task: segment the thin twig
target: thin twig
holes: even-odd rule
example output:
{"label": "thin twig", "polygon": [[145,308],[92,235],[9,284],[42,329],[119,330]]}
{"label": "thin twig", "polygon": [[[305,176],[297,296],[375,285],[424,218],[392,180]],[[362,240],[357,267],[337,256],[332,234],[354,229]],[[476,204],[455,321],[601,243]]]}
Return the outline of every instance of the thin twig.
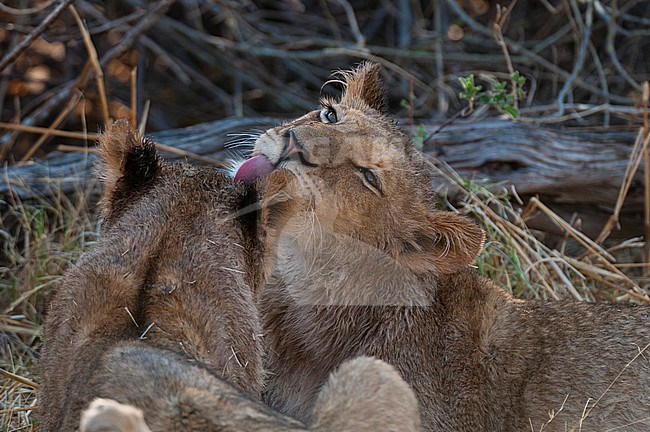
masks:
{"label": "thin twig", "polygon": [[146,128],[146,124],[147,124],[150,107],[150,101],[151,100],[147,99],[144,104],[143,112],[142,113],[140,123],[138,126],[139,134],[144,135]]}
{"label": "thin twig", "polygon": [[634,179],[634,177],[643,158],[647,150],[650,139],[650,135],[644,135],[644,130],[640,129],[633,148],[631,152],[619,193],[613,214],[611,215],[595,242],[601,244],[604,240],[608,238],[612,230],[618,223],[619,217],[622,210],[623,204]]}
{"label": "thin twig", "polygon": [[[13,63],[7,67],[6,74],[2,78],[0,82],[0,119],[4,110],[5,96],[9,86],[9,75],[13,71],[15,64]],[[7,136],[0,140],[0,161],[4,161],[6,156],[8,155],[16,141],[16,134],[7,134]],[[9,44],[8,48],[13,49],[19,42],[19,35],[14,31],[9,40]],[[19,101],[16,97],[14,100],[14,105],[16,105],[14,116],[16,122],[20,122],[21,115],[20,110]],[[19,15],[16,20],[16,24],[22,24],[26,19],[26,15]]]}
{"label": "thin twig", "polygon": [[2,3],[0,3],[0,10],[7,13],[17,16],[24,15],[29,15],[37,13],[41,11],[50,7],[56,0],[49,0],[41,4],[34,7],[30,8],[19,9],[13,8]]}
{"label": "thin twig", "polygon": [[134,66],[130,72],[130,84],[131,106],[131,117],[130,122],[133,126],[137,125],[137,92],[138,94],[137,87],[137,66]]}
{"label": "thin twig", "polygon": [[435,0],[434,30],[435,32],[434,48],[435,70],[436,72],[435,81],[438,111],[441,114],[447,112],[448,106],[448,100],[444,91],[442,91],[444,72],[444,57],[443,42],[445,35],[445,29],[443,29],[442,18],[444,3],[442,0]]}
{"label": "thin twig", "polygon": [[[174,76],[182,83],[186,85],[192,81],[188,74],[183,71],[181,66],[162,48],[147,36],[143,35],[139,38],[142,45],[148,49],[166,66],[173,72]],[[77,6],[87,14],[101,22],[108,28],[115,28],[120,31],[124,32],[128,31],[128,26],[120,20],[109,21],[106,17],[91,4],[80,0]],[[134,19],[141,19],[146,13],[146,11],[140,11],[130,15]]]}
{"label": "thin twig", "polygon": [[[590,54],[597,71],[602,90],[603,90],[605,103],[609,105],[609,87],[607,81],[607,77],[597,51],[593,44],[590,41],[589,46]],[[605,127],[609,127],[611,114],[607,111],[605,111],[603,117],[603,123]]]}
{"label": "thin twig", "polygon": [[[617,0],[611,0],[611,16],[608,25],[608,29],[605,48],[613,65],[623,78],[636,90],[640,92],[642,90],[641,85],[634,80],[629,74],[625,68],[621,65],[616,53],[615,46],[615,41],[618,25],[616,24],[618,12]],[[594,2],[590,1],[590,5]]]}
{"label": "thin twig", "polygon": [[[574,82],[582,70],[586,56],[590,40],[593,21],[593,1],[589,1],[587,7],[586,16],[584,26],[582,33],[582,38],[577,58],[573,70],[558,93],[557,101],[558,105],[558,110],[557,115],[560,116],[564,114],[564,101]],[[575,9],[579,12],[577,6]]]}
{"label": "thin twig", "polygon": [[[37,142],[33,144],[26,154],[21,159],[21,163],[31,158],[40,147],[51,135],[70,112],[80,97],[79,94],[73,94],[64,108],[50,125],[48,128],[49,131],[41,136]],[[85,84],[91,67],[90,62],[87,62],[80,76],[76,82],[73,88],[79,90],[79,88]]]}
{"label": "thin twig", "polygon": [[110,118],[104,82],[104,76],[102,68],[100,65],[98,55],[87,28],[73,5],[71,5],[70,9],[81,32],[87,52],[89,56],[89,60],[95,73],[95,78],[97,83],[98,91],[102,112],[104,119],[104,123],[107,124],[110,122]]}
{"label": "thin twig", "polygon": [[359,49],[364,49],[366,41],[360,30],[354,10],[350,3],[346,0],[336,0],[344,9],[352,32],[355,37],[356,43],[356,47]]}
{"label": "thin twig", "polygon": [[100,154],[100,150],[95,148],[90,148],[85,146],[69,145],[64,144],[60,144],[56,147],[56,151],[65,152],[77,152],[89,154]]}
{"label": "thin twig", "polygon": [[36,152],[42,145],[53,133],[57,129],[61,123],[68,115],[79,101],[81,98],[81,94],[75,93],[68,103],[51,124],[46,132],[34,143],[20,160],[20,162],[24,162],[32,158]]}
{"label": "thin twig", "polygon": [[67,138],[83,140],[95,140],[99,138],[99,134],[84,132],[79,132],[59,130],[54,130],[47,128],[26,125],[0,122],[0,129],[5,129],[28,133],[43,134],[48,134],[52,136],[57,136]]}
{"label": "thin twig", "polygon": [[496,16],[493,22],[493,37],[502,50],[510,77],[511,85],[512,89],[511,90],[514,102],[514,107],[518,109],[518,85],[514,78],[514,69],[507,45],[505,42],[502,29],[506,21],[517,2],[517,0],[512,0],[509,6],[506,8],[498,4],[496,6]]}
{"label": "thin twig", "polygon": [[589,407],[581,418],[580,423],[589,416],[591,412],[595,409],[598,404],[614,385],[633,362],[634,363],[640,356],[644,362],[645,361],[644,352],[650,348],[650,343],[639,349],[638,353],[627,363],[593,404]]}
{"label": "thin twig", "polygon": [[9,379],[15,381],[32,388],[34,389],[38,389],[39,385],[33,381],[21,376],[15,374],[0,368],[0,375],[2,375]]}
{"label": "thin twig", "polygon": [[608,263],[615,260],[613,256],[598,244],[589,238],[584,234],[577,230],[563,219],[558,216],[536,197],[531,197],[530,203],[549,217],[555,224],[572,237],[585,248],[593,252],[597,256]]}

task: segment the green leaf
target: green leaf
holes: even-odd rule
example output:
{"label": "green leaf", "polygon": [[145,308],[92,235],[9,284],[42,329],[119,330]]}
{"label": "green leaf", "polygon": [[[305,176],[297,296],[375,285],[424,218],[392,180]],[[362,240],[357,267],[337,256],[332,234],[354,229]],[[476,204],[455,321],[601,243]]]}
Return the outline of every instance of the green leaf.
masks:
{"label": "green leaf", "polygon": [[507,105],[503,107],[503,110],[510,115],[510,116],[515,119],[520,117],[519,116],[520,114],[518,109],[510,105]]}
{"label": "green leaf", "polygon": [[466,77],[462,77],[462,76],[458,78],[461,84],[465,90],[467,90],[471,87],[474,87],[474,76],[475,75],[471,74],[470,75]]}
{"label": "green leaf", "polygon": [[526,81],[526,77],[522,75],[521,75],[519,71],[514,71],[511,77],[512,80],[520,87],[524,85]]}
{"label": "green leaf", "polygon": [[426,135],[426,131],[423,124],[419,124],[416,132],[413,138],[413,143],[414,145],[417,149],[422,150],[424,146],[424,142]]}
{"label": "green leaf", "polygon": [[489,94],[485,93],[481,93],[478,98],[480,102],[488,103],[492,102],[492,98]]}

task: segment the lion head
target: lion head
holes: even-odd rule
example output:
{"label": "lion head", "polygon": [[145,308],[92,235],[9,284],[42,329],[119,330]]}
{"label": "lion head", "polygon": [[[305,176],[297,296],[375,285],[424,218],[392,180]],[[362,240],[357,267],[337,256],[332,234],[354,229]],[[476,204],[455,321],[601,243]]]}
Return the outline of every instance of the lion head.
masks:
{"label": "lion head", "polygon": [[[432,175],[429,162],[385,112],[385,97],[378,64],[364,63],[354,70],[340,73],[344,91],[340,100],[325,98],[321,100],[321,107],[299,118],[266,131],[256,142],[252,157],[239,168],[235,177],[245,180],[267,177],[263,215],[269,249],[274,251],[275,273],[282,273],[284,279],[302,280],[319,274],[336,280],[344,276],[353,282],[357,279],[371,282],[371,297],[377,294],[377,285],[395,286],[394,282],[452,273],[465,267],[479,254],[484,238],[482,229],[458,214],[436,210],[437,197],[431,189]],[[412,292],[403,295],[416,303],[418,295]],[[357,278],[360,272],[372,277]],[[362,291],[356,283],[355,293]],[[394,297],[386,301],[401,301]]]}

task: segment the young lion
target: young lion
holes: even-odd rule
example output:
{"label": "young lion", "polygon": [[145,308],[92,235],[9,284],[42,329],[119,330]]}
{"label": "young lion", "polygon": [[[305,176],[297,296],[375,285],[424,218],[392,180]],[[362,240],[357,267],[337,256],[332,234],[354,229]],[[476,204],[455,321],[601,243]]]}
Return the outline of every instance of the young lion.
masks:
{"label": "young lion", "polygon": [[[64,276],[48,314],[42,366],[44,379],[39,396],[42,430],[47,431],[139,431],[266,431],[307,430],[302,423],[276,413],[256,400],[262,386],[262,332],[254,300],[259,295],[261,247],[257,240],[256,213],[244,210],[257,199],[254,190],[214,170],[182,164],[168,165],[159,160],[153,143],[140,137],[122,120],[109,127],[101,140],[106,197],[104,204],[105,222],[101,241]],[[393,368],[378,360],[362,357],[341,366],[321,393],[313,417],[312,427],[318,430],[379,430],[420,429],[416,397]],[[362,425],[369,415],[369,429]],[[81,411],[94,401],[80,419]]]}
{"label": "young lion", "polygon": [[[270,374],[265,398],[272,407],[306,421],[321,384],[342,361],[360,355],[376,356],[395,366],[414,388],[420,401],[423,427],[431,431],[450,431],[597,430],[648,430],[650,426],[650,352],[644,352],[650,342],[650,307],[562,302],[547,303],[516,300],[468,267],[482,249],[484,232],[468,219],[453,213],[436,210],[429,164],[385,113],[379,65],[365,64],[345,75],[345,92],[340,101],[325,100],[321,109],[267,131],[257,141],[252,158],[241,166],[236,176],[248,180],[267,176],[265,199],[276,204],[263,208],[270,280],[264,288],[260,308],[270,349],[267,364]],[[555,420],[548,424],[550,411],[556,411]]]}

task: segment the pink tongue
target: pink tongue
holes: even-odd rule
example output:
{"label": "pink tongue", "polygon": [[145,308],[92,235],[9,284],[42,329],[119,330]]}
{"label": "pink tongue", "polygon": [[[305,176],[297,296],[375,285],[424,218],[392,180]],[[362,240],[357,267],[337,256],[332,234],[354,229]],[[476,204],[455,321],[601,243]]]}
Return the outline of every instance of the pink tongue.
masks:
{"label": "pink tongue", "polygon": [[274,170],[274,166],[265,155],[259,155],[248,159],[245,163],[240,166],[235,175],[235,179],[248,183],[252,183],[258,178],[264,177],[269,174]]}

